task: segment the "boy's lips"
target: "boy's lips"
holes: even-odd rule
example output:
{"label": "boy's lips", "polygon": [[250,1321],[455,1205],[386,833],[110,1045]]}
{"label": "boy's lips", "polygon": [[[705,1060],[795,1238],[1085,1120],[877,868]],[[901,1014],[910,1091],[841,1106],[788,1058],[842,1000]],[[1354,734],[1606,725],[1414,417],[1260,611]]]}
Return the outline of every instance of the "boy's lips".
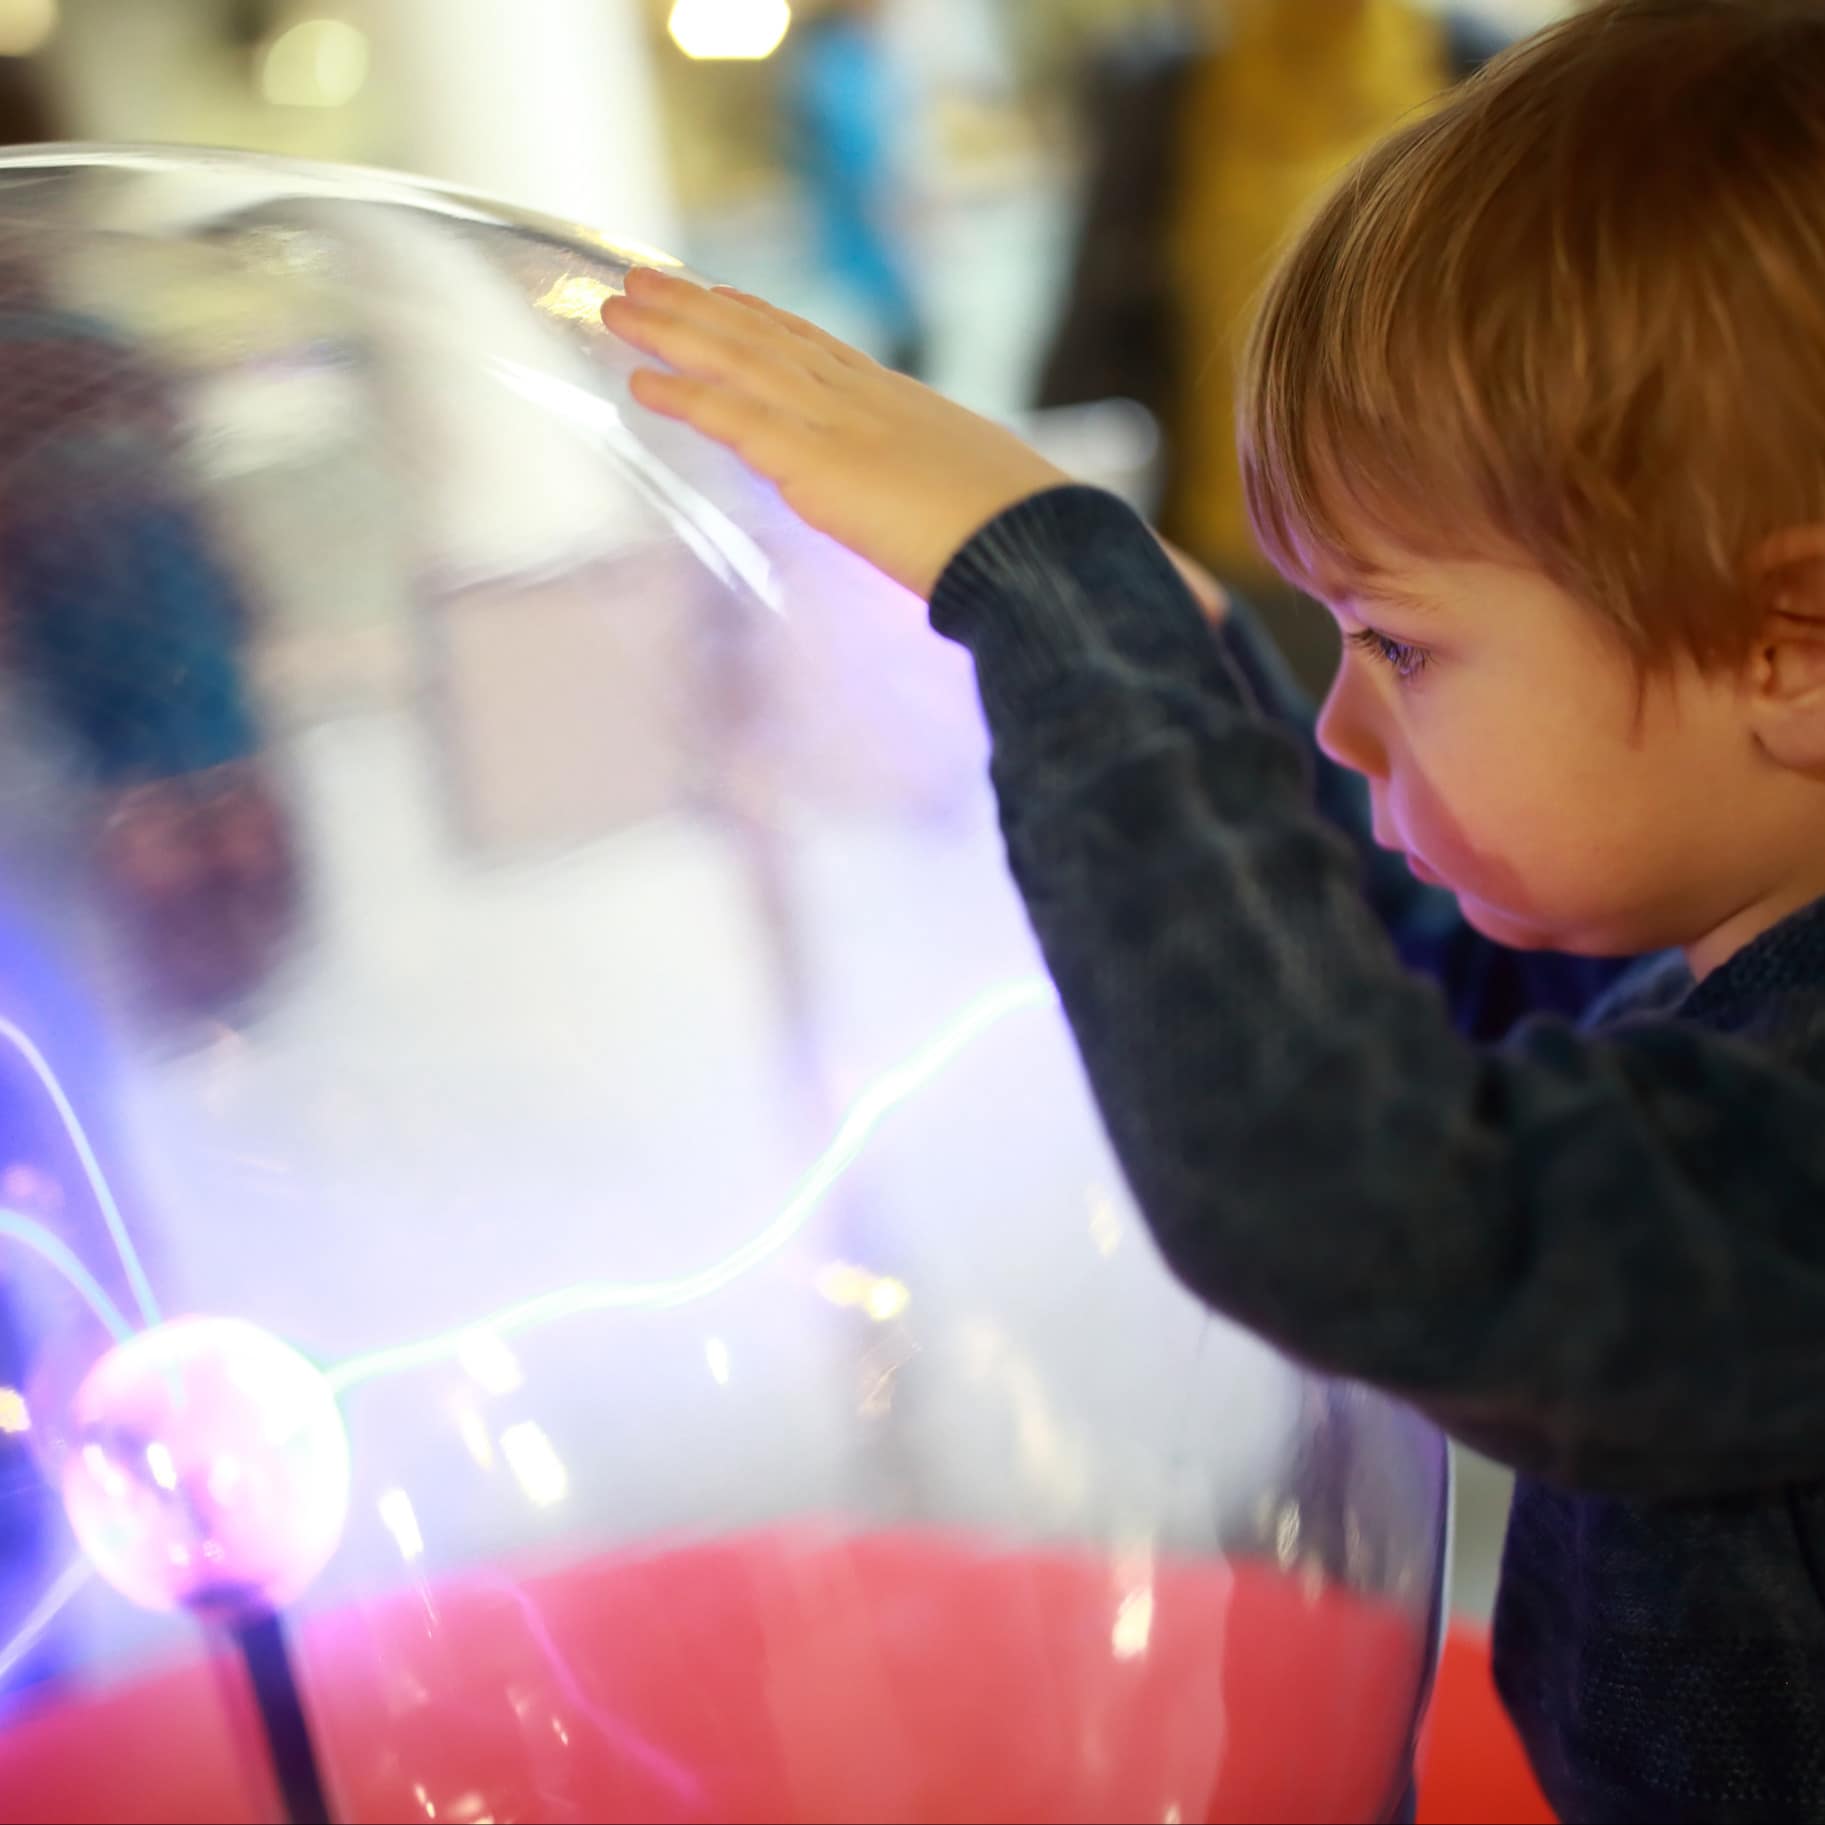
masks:
{"label": "boy's lips", "polygon": [[1391,834],[1386,834],[1378,827],[1372,827],[1371,835],[1377,846],[1400,855],[1416,878],[1426,885],[1444,885],[1442,878],[1421,858],[1408,849],[1399,838]]}

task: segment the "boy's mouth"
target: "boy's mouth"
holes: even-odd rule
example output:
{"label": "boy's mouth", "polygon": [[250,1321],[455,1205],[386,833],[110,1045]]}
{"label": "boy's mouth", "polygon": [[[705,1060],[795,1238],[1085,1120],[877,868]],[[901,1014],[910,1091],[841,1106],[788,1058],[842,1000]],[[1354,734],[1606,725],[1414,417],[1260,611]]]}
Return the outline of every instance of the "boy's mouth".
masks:
{"label": "boy's mouth", "polygon": [[1384,832],[1379,811],[1372,822],[1371,836],[1377,846],[1400,855],[1413,875],[1424,884],[1437,886],[1444,885],[1442,878],[1421,858],[1406,848],[1404,842],[1390,831]]}

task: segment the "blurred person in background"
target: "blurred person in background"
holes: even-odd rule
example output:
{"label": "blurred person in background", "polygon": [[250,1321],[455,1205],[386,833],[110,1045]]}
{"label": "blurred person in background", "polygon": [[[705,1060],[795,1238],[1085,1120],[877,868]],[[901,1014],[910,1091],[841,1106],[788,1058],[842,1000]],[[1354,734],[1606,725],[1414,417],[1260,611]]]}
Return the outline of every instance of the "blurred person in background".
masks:
{"label": "blurred person in background", "polygon": [[[1092,66],[1087,97],[1089,176],[1063,307],[1042,364],[1035,403],[1046,408],[1119,397],[1145,404],[1162,427],[1164,493],[1158,523],[1166,536],[1250,598],[1310,689],[1324,688],[1336,658],[1329,617],[1306,610],[1259,555],[1248,527],[1234,437],[1233,355],[1253,301],[1287,233],[1338,172],[1386,131],[1502,47],[1505,36],[1471,11],[1435,13],[1407,0],[1190,0],[1154,15]],[[1230,348],[1232,359],[1211,359],[1213,337]]]}
{"label": "blurred person in background", "polygon": [[[299,891],[291,822],[263,751],[247,666],[255,614],[189,484],[177,377],[69,295],[59,281],[56,247],[0,212],[0,670],[13,697],[42,715],[80,774],[92,808],[93,881],[115,918],[142,993],[165,1012],[189,1018],[227,1013],[268,976],[290,931]],[[54,121],[24,62],[0,59],[0,143],[14,147],[57,139]],[[0,883],[13,900],[27,884]]]}
{"label": "blurred person in background", "polygon": [[263,981],[279,958],[295,906],[297,881],[288,816],[266,765],[247,672],[252,610],[181,476],[181,433],[166,376],[110,330],[53,299],[42,280],[37,249],[13,247],[0,229],[0,657],[12,690],[56,738],[92,808],[92,879],[118,929],[137,992],[163,1014],[189,1018],[227,1014]]}
{"label": "blurred person in background", "polygon": [[916,377],[927,367],[927,332],[901,229],[906,208],[901,150],[909,127],[910,99],[896,76],[881,26],[879,0],[819,0],[801,8],[785,47],[784,87],[788,161],[812,214],[819,256],[829,276],[868,315],[870,339],[888,365]]}

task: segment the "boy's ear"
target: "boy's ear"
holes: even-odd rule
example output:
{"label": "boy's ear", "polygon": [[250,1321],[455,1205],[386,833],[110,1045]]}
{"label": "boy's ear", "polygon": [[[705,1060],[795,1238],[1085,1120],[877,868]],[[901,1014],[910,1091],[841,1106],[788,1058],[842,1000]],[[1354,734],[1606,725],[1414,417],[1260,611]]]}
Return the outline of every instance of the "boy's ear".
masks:
{"label": "boy's ear", "polygon": [[1825,524],[1792,529],[1769,539],[1756,553],[1750,568],[1751,589],[1760,617],[1757,639],[1745,669],[1745,685],[1753,731],[1766,752],[1779,763],[1801,772],[1825,777]]}

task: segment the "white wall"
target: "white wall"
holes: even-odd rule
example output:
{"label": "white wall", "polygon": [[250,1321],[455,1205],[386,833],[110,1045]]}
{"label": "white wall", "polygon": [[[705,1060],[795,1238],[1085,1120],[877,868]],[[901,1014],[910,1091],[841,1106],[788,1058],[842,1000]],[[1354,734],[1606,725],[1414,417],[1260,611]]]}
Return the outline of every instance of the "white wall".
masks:
{"label": "white wall", "polygon": [[632,0],[366,0],[348,13],[370,33],[375,51],[374,83],[388,98],[400,166],[609,231],[613,236],[667,247],[676,241],[676,226],[657,122],[650,49],[641,8]]}

